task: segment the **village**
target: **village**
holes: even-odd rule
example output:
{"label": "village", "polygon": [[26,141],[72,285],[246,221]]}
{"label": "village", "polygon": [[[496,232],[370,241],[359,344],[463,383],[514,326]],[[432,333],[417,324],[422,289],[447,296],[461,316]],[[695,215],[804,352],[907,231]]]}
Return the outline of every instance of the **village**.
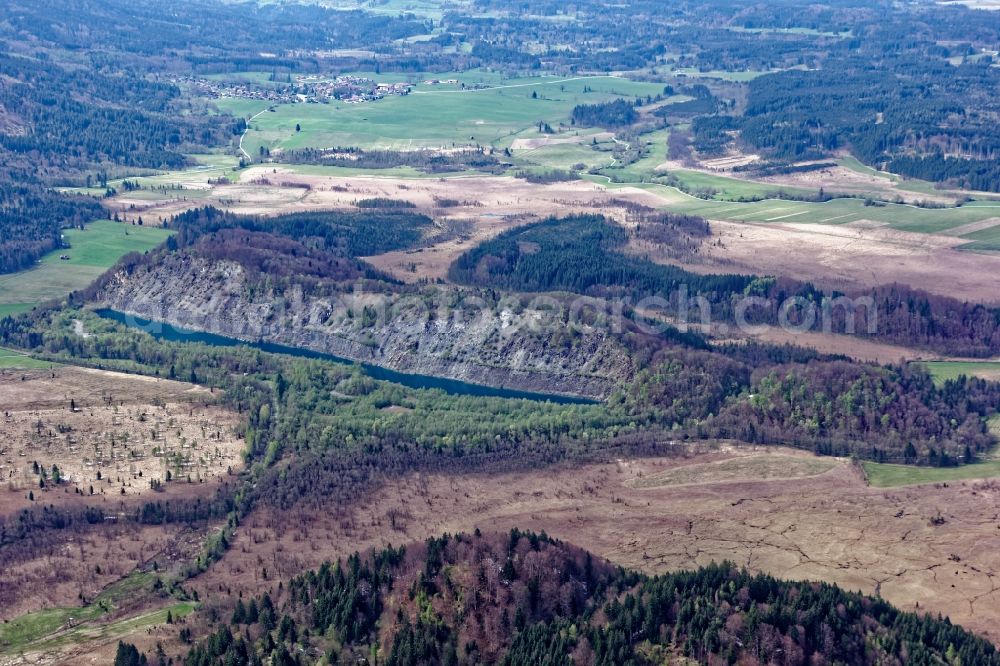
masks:
{"label": "village", "polygon": [[301,75],[296,77],[296,87],[300,90],[307,90],[304,101],[326,101],[334,99],[349,103],[360,103],[378,100],[391,95],[405,96],[409,93],[414,84],[406,82],[380,83],[364,76],[348,75],[343,75],[332,78],[320,75]]}
{"label": "village", "polygon": [[[315,74],[305,75],[296,75],[293,81],[290,76],[287,81],[264,84],[243,80],[210,79],[192,76],[172,77],[171,83],[192,89],[199,96],[217,99],[238,99],[259,100],[280,103],[326,103],[332,100],[353,104],[374,101],[390,96],[406,96],[416,84],[409,82],[378,82],[364,76],[344,75],[332,77]],[[427,85],[437,85],[442,83],[459,84],[456,79],[445,81],[432,79],[423,82]]]}

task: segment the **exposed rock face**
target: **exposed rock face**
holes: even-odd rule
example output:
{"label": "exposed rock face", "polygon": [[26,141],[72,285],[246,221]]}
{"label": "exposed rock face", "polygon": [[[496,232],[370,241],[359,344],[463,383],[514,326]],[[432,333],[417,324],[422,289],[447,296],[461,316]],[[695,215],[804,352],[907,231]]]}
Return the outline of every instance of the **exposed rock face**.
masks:
{"label": "exposed rock face", "polygon": [[603,398],[634,374],[634,362],[626,349],[606,327],[566,326],[562,315],[554,317],[540,309],[523,308],[517,299],[488,305],[473,294],[453,287],[429,287],[419,294],[393,295],[347,291],[319,296],[299,287],[276,289],[265,276],[249,274],[240,264],[171,253],[155,264],[117,272],[105,283],[97,300],[102,306],[148,319],[253,342],[264,341],[314,350],[403,372],[437,376],[510,389]]}

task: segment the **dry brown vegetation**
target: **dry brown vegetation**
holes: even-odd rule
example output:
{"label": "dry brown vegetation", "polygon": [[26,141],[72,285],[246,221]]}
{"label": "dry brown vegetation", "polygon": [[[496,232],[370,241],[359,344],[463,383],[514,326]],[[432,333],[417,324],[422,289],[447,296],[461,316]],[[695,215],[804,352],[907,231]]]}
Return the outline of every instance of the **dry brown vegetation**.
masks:
{"label": "dry brown vegetation", "polygon": [[[241,464],[242,443],[233,431],[237,415],[211,403],[214,396],[206,389],[185,383],[78,368],[58,368],[53,370],[7,371],[0,374],[0,408],[4,413],[0,429],[0,473],[3,483],[0,506],[6,513],[35,502],[72,501],[78,492],[86,496],[153,495],[152,484],[159,482],[168,488],[168,472],[173,485],[206,482],[227,475]],[[58,468],[62,483],[55,484],[53,466]]]}
{"label": "dry brown vegetation", "polygon": [[[406,282],[445,279],[448,265],[463,252],[511,228],[554,215],[600,212],[623,222],[628,218],[621,204],[625,201],[657,209],[665,203],[655,195],[631,186],[610,191],[595,183],[576,181],[540,185],[509,177],[470,176],[434,179],[393,177],[304,175],[282,167],[253,167],[242,172],[240,183],[207,186],[199,199],[154,201],[121,195],[113,203],[127,219],[142,216],[148,225],[196,206],[212,205],[239,213],[270,215],[294,212],[352,208],[361,199],[381,197],[409,201],[434,219],[442,228],[460,228],[462,232],[443,234],[440,240],[418,250],[392,252],[367,259],[379,268]],[[951,297],[990,304],[998,302],[994,276],[1000,273],[1000,257],[956,249],[968,240],[957,238],[956,233],[930,234],[897,231],[881,224],[860,222],[842,225],[712,221],[713,236],[704,243],[695,260],[686,262],[684,267],[699,273],[750,273],[779,275],[813,282],[827,289],[850,290],[897,282]],[[676,262],[675,258],[643,246],[632,249],[655,260]],[[965,232],[988,227],[996,222],[988,220]],[[844,169],[853,178],[873,178]]]}
{"label": "dry brown vegetation", "polygon": [[[830,166],[820,169],[758,178],[757,181],[776,185],[817,190],[821,188],[828,192],[864,197],[869,196],[892,200],[900,200],[906,203],[931,202],[953,205],[963,196],[962,192],[945,190],[933,193],[912,191],[904,188],[887,176],[864,173],[841,166]],[[740,177],[734,174],[727,174],[734,177]]]}
{"label": "dry brown vegetation", "polygon": [[[241,464],[242,442],[233,432],[239,416],[215,404],[211,390],[181,382],[73,367],[56,367],[50,370],[0,370],[0,451],[0,467],[5,481],[0,489],[0,512],[10,515],[27,506],[84,504],[102,509],[107,517],[134,512],[142,502],[186,498],[208,500]],[[190,564],[201,551],[207,537],[218,525],[137,525],[130,521],[111,521],[48,533],[47,538],[5,545],[0,564],[0,621],[43,609],[75,607],[92,602],[104,589],[138,571],[157,571],[168,578]],[[31,663],[110,663],[116,641],[102,635],[94,644],[68,645],[30,657]],[[110,614],[104,623],[146,612],[150,600],[143,591]],[[133,639],[177,637],[174,629],[143,630]],[[151,489],[150,480],[164,480],[168,468],[175,479],[158,492]],[[40,488],[34,462],[48,471],[46,489]],[[65,479],[59,485],[52,483],[51,465],[57,465]]]}
{"label": "dry brown vegetation", "polygon": [[857,337],[832,333],[814,332],[797,332],[774,326],[767,326],[747,337],[766,343],[777,344],[790,344],[810,348],[824,354],[837,354],[846,356],[860,362],[873,362],[881,364],[897,364],[901,362],[943,359],[940,355],[925,350],[909,348]]}
{"label": "dry brown vegetation", "polygon": [[117,525],[112,523],[93,527],[65,539],[58,536],[52,539],[52,547],[46,552],[25,553],[20,557],[5,557],[0,587],[0,620],[6,621],[31,612],[52,608],[75,607],[92,600],[106,587],[130,575],[138,569],[150,570],[154,561],[165,576],[192,560],[201,549],[209,529],[193,529],[178,525],[154,526]]}
{"label": "dry brown vegetation", "polygon": [[[190,208],[212,205],[238,213],[268,215],[352,207],[361,199],[381,197],[407,201],[443,217],[517,216],[521,215],[542,216],[582,211],[593,212],[595,205],[606,203],[614,196],[599,185],[585,181],[571,181],[548,184],[536,184],[512,177],[474,176],[459,176],[443,178],[415,178],[372,176],[336,176],[300,174],[284,167],[252,167],[242,172],[238,183],[208,186],[201,198],[185,200],[168,199],[156,200],[140,199],[124,194],[114,198],[110,205],[128,219],[141,215],[146,223],[155,223]],[[652,205],[659,201],[653,195],[645,195],[645,203]],[[452,200],[460,205],[441,207],[441,200]]]}
{"label": "dry brown vegetation", "polygon": [[518,138],[511,142],[510,150],[531,150],[547,146],[588,142],[593,140],[600,141],[611,141],[615,135],[611,132],[597,132],[590,134],[582,135],[576,134],[568,136],[547,136],[531,138]]}
{"label": "dry brown vegetation", "polygon": [[[757,176],[739,168],[759,163],[762,159],[756,154],[742,152],[731,145],[729,152],[722,157],[703,159],[693,157],[683,160],[666,160],[656,167],[656,171],[688,170],[750,182],[817,191],[821,189],[827,192],[860,197],[870,197],[913,204],[927,202],[953,205],[969,195],[968,191],[944,189],[930,193],[924,189],[907,189],[906,180],[884,173],[867,173],[839,165],[832,165],[830,160],[805,161],[794,165],[802,167],[814,167],[810,170],[766,176]],[[977,196],[993,198],[995,194],[976,192]]]}
{"label": "dry brown vegetation", "polygon": [[[165,199],[158,201],[130,198],[127,194],[115,198],[113,205],[128,221],[143,217],[144,223],[160,223],[172,216],[194,207],[213,205],[236,213],[266,215],[351,208],[361,199],[385,198],[410,202],[432,217],[439,226],[463,229],[459,234],[446,234],[441,240],[419,249],[393,252],[366,259],[380,269],[405,282],[445,279],[449,265],[463,252],[509,229],[555,215],[601,212],[618,220],[627,216],[619,192],[610,192],[599,185],[584,181],[561,182],[541,185],[510,177],[467,176],[433,179],[362,176],[339,177],[299,174],[283,167],[253,167],[241,173],[241,183],[209,186],[204,197],[194,200]],[[637,190],[630,191],[628,199],[654,208],[662,202],[652,195]]]}
{"label": "dry brown vegetation", "polygon": [[[996,277],[1000,272],[1000,256],[960,251],[956,247],[967,241],[949,236],[904,232],[883,226],[854,223],[836,226],[815,224],[730,222],[712,221],[712,236],[703,245],[696,263],[687,263],[684,268],[701,273],[751,273],[777,275],[812,282],[829,289],[854,290],[897,282],[945,296],[982,303],[998,303]],[[676,261],[651,255],[653,260]]]}
{"label": "dry brown vegetation", "polygon": [[783,578],[827,580],[853,590],[880,594],[903,609],[939,612],[995,640],[1000,613],[995,576],[1000,570],[1000,483],[984,482],[883,490],[868,488],[859,469],[844,460],[817,460],[809,454],[786,450],[723,447],[685,459],[622,460],[612,463],[502,475],[412,475],[387,484],[350,507],[318,506],[289,512],[258,512],[240,526],[228,554],[193,584],[223,605],[228,595],[274,587],[278,580],[355,550],[386,543],[400,544],[447,532],[518,527],[545,532],[581,546],[622,565],[655,573],[727,559]]}

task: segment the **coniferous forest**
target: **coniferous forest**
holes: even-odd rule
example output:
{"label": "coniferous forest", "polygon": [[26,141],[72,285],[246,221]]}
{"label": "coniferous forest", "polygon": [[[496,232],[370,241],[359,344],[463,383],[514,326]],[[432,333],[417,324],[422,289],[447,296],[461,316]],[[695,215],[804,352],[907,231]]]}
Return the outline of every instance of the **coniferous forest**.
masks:
{"label": "coniferous forest", "polygon": [[882,600],[849,593],[825,584],[783,582],[765,575],[752,575],[730,563],[652,577],[616,568],[582,550],[540,534],[514,530],[507,534],[460,534],[429,539],[424,544],[354,556],[292,579],[277,600],[269,595],[238,602],[231,618],[225,618],[211,636],[191,649],[183,662],[188,666],[223,664],[315,664],[310,654],[331,665],[367,659],[374,636],[384,637],[380,660],[393,665],[497,663],[516,665],[583,663],[615,666],[688,659],[700,663],[880,663],[885,664],[1000,663],[995,647],[942,620],[899,611]]}

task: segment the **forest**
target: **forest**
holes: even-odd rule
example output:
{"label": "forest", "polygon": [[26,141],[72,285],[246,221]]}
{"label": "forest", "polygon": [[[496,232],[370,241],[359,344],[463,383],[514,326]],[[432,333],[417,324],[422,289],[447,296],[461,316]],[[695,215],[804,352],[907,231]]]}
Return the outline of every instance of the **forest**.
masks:
{"label": "forest", "polygon": [[[1000,77],[988,61],[966,62],[957,66],[918,55],[884,56],[875,61],[866,53],[829,59],[823,69],[816,71],[788,71],[759,78],[749,83],[749,101],[743,116],[735,122],[742,139],[755,148],[767,150],[773,157],[793,161],[817,159],[846,148],[864,162],[896,173],[974,190],[997,191],[1000,186],[1000,173],[995,165],[1000,143],[992,118],[998,109],[993,94]],[[710,138],[712,126],[696,123],[696,129]]]}
{"label": "forest", "polygon": [[[824,455],[852,456],[869,460],[943,466],[974,462],[996,443],[984,423],[1000,403],[1000,384],[964,378],[937,384],[920,367],[877,367],[797,348],[755,344],[714,345],[697,333],[664,326],[654,335],[630,324],[615,334],[641,369],[602,404],[575,405],[454,395],[375,381],[353,366],[279,355],[241,346],[222,348],[160,340],[97,316],[84,307],[101,292],[102,280],[92,287],[71,295],[67,305],[0,319],[0,346],[29,350],[45,359],[159,377],[185,379],[223,390],[224,402],[247,418],[242,434],[254,472],[225,487],[211,501],[148,503],[121,517],[139,524],[196,523],[227,516],[236,521],[258,506],[309,506],[342,497],[346,507],[361,488],[413,470],[514,469],[618,453],[669,454],[675,442],[720,438],[799,447]],[[354,212],[293,214],[264,220],[206,208],[183,214],[171,221],[177,236],[147,255],[127,257],[118,270],[138,271],[174,255],[238,262],[257,274],[260,288],[284,289],[286,284],[335,294],[364,278],[372,289],[451,299],[455,288],[406,287],[377,273],[358,256],[420,243],[429,220],[411,209],[375,207]],[[518,291],[565,289],[611,296],[688,277],[619,251],[627,233],[596,216],[544,221],[501,236],[462,256],[452,274],[486,302],[497,302],[497,288]],[[0,538],[10,556],[37,547],[51,530],[75,530],[103,522],[107,509],[82,505],[76,509],[39,507],[0,520]],[[691,217],[645,212],[633,233],[680,246],[706,235],[705,221]],[[752,278],[695,276],[721,295],[786,286]],[[75,333],[77,321],[89,332],[86,338]],[[573,345],[572,334],[557,344]]]}
{"label": "forest", "polygon": [[44,254],[61,246],[61,230],[107,216],[96,199],[60,194],[50,188],[55,185],[84,185],[107,189],[109,179],[129,168],[177,168],[189,163],[184,151],[229,142],[239,122],[228,120],[220,124],[204,116],[178,115],[189,106],[175,86],[149,81],[131,71],[85,72],[42,58],[0,52],[0,157],[5,167],[0,180],[0,274],[28,268]]}
{"label": "forest", "polygon": [[[685,450],[684,440],[717,437],[794,445],[822,454],[853,455],[864,459],[942,465],[969,463],[995,444],[983,422],[1000,400],[1000,387],[987,381],[962,379],[937,386],[919,369],[880,369],[828,358],[801,349],[739,345],[714,352],[674,343],[658,351],[636,348],[635,354],[650,354],[646,369],[605,404],[577,405],[451,395],[375,381],[351,366],[271,354],[248,347],[217,348],[197,343],[166,343],[81,310],[46,311],[0,320],[0,344],[32,349],[44,357],[99,368],[190,380],[223,390],[223,401],[247,418],[242,431],[253,473],[221,488],[212,500],[149,502],[124,513],[113,506],[39,507],[0,518],[0,536],[4,557],[17,557],[44,544],[53,530],[68,533],[102,524],[110,511],[135,525],[173,523],[199,525],[228,516],[235,522],[256,508],[326,505],[339,498],[347,508],[357,493],[382,481],[416,470],[515,470],[562,461],[599,459],[607,455],[668,455]],[[85,339],[73,333],[74,321],[83,321],[91,335]],[[389,405],[406,408],[395,415],[384,410]]]}
{"label": "forest", "polygon": [[[830,311],[830,329],[895,343],[916,346],[957,355],[990,356],[1000,351],[1000,310],[933,295],[898,284],[881,286],[865,292],[825,294],[810,284],[787,279],[734,275],[701,275],[670,265],[655,263],[638,254],[625,251],[629,231],[598,216],[554,218],[508,232],[461,255],[450,269],[449,277],[458,283],[527,291],[562,290],[585,294],[628,298],[632,304],[654,295],[667,301],[672,314],[687,306],[692,317],[696,311],[681,295],[683,287],[690,298],[702,297],[710,304],[714,318],[732,323],[739,300],[747,295],[761,298],[746,310],[747,323],[778,323],[783,304],[794,297],[822,312],[824,299],[842,296],[872,298],[874,311],[861,307],[850,309],[855,321],[853,331],[849,331],[848,310],[839,307]],[[634,234],[669,247],[695,250],[706,233],[703,219],[669,215],[664,220],[650,219],[648,223],[640,223]],[[810,328],[820,330],[824,320],[818,315]],[[801,324],[788,312],[792,324]]]}
{"label": "forest", "polygon": [[583,126],[599,126],[614,129],[630,125],[637,121],[638,115],[634,108],[634,104],[625,99],[618,99],[613,101],[599,104],[585,105],[577,105],[572,111],[571,118],[573,123]]}
{"label": "forest", "polygon": [[4,230],[0,238],[0,273],[7,273],[30,268],[40,256],[62,246],[61,231],[69,227],[77,227],[103,216],[103,210],[97,202],[87,198],[63,196],[52,191],[43,186],[26,182],[7,182],[0,179],[0,229]]}
{"label": "forest", "polygon": [[428,539],[425,543],[355,555],[295,578],[273,595],[238,601],[231,616],[220,618],[211,636],[190,648],[184,665],[353,663],[376,654],[379,662],[393,665],[502,663],[509,666],[547,664],[641,665],[685,658],[702,663],[768,664],[861,663],[932,665],[943,663],[998,665],[1000,658],[993,645],[937,617],[901,612],[881,599],[858,595],[827,584],[786,582],[725,563],[652,577],[614,567],[578,548],[544,535],[514,529],[508,534],[459,534]]}
{"label": "forest", "polygon": [[[369,205],[361,205],[362,210],[354,213],[344,211],[288,214],[268,218],[232,214],[210,207],[189,211],[176,216],[167,223],[178,232],[170,246],[174,249],[186,247],[198,239],[224,230],[249,232],[279,236],[296,243],[313,246],[315,250],[344,258],[368,256],[416,245],[433,226],[432,220],[425,215],[414,211],[411,207],[377,205],[392,200],[370,201]],[[223,247],[232,246],[232,242],[213,243]]]}

